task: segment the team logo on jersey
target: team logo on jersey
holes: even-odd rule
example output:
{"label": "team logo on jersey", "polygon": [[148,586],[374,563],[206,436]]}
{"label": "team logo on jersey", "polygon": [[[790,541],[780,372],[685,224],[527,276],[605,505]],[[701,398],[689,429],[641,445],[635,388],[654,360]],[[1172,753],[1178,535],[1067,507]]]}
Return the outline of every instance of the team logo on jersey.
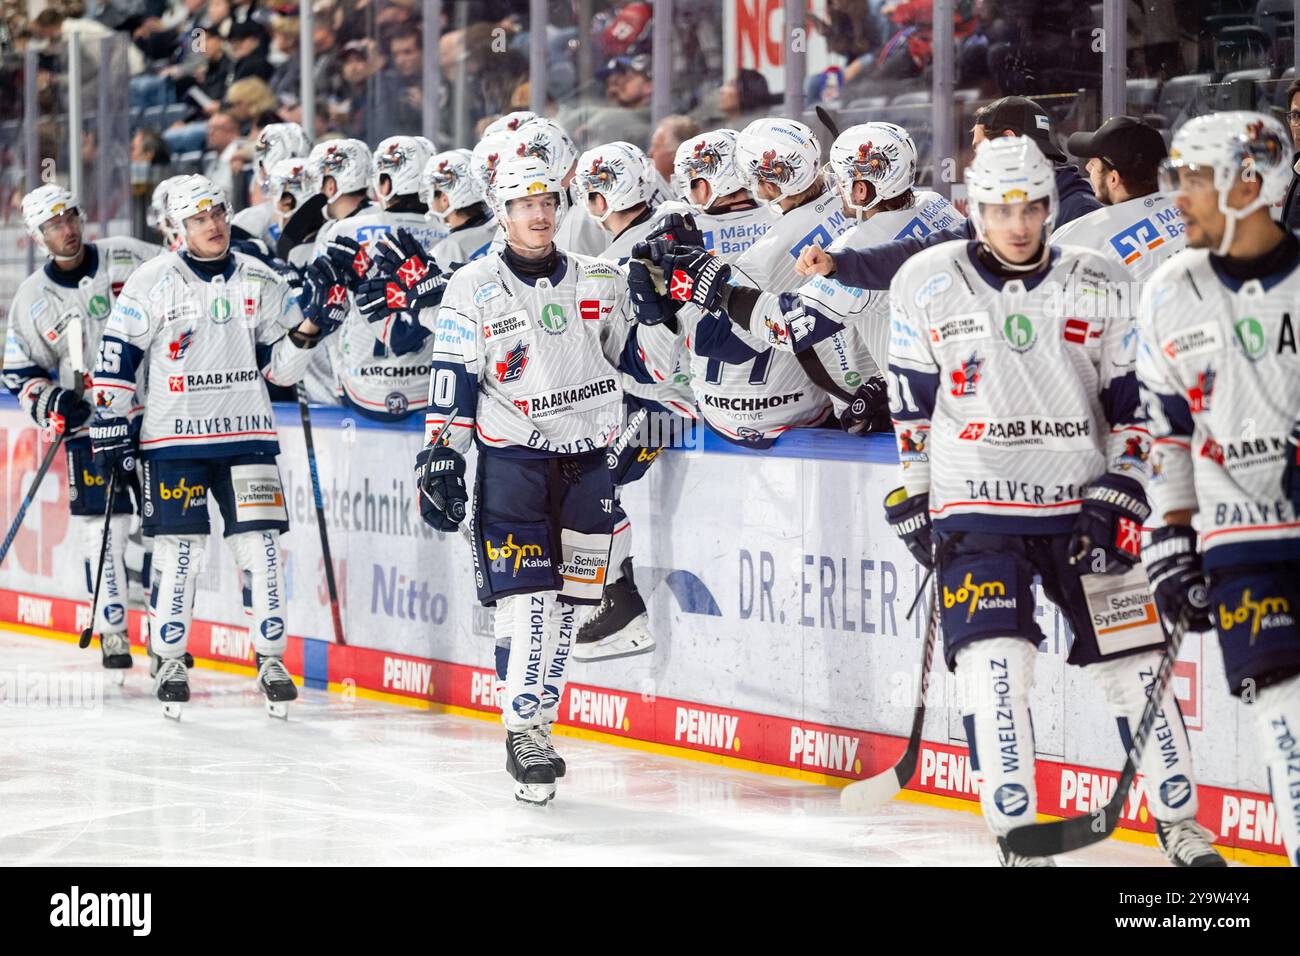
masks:
{"label": "team logo on jersey", "polygon": [[99,318],[107,315],[110,310],[109,300],[104,295],[94,295],[89,302],[89,312],[92,317]]}
{"label": "team logo on jersey", "polygon": [[1015,313],[1008,316],[1004,323],[1003,331],[1005,339],[1012,349],[1017,352],[1027,352],[1035,342],[1035,331],[1032,322],[1023,314]]}
{"label": "team logo on jersey", "polygon": [[1125,265],[1129,265],[1141,258],[1144,252],[1153,250],[1164,244],[1165,240],[1149,218],[1142,218],[1122,231],[1110,237],[1108,242]]}
{"label": "team logo on jersey", "polygon": [[1190,411],[1194,413],[1207,411],[1213,391],[1217,374],[1213,366],[1208,366],[1204,371],[1197,373],[1197,383],[1188,390],[1188,401]]}
{"label": "team logo on jersey", "polygon": [[95,404],[97,409],[101,409],[110,407],[111,403],[107,393],[103,390],[99,390],[96,394]]}
{"label": "team logo on jersey", "polygon": [[1252,361],[1258,360],[1268,348],[1261,323],[1257,319],[1248,317],[1239,320],[1235,323],[1234,327],[1238,341],[1246,357]]}
{"label": "team logo on jersey", "polygon": [[1221,445],[1212,438],[1207,438],[1199,453],[1201,457],[1206,458],[1223,467],[1225,460],[1224,452]]}
{"label": "team logo on jersey", "polygon": [[223,324],[229,321],[231,317],[232,311],[231,303],[226,298],[217,298],[212,301],[211,308],[211,315],[214,321],[218,324]]}
{"label": "team logo on jersey", "polygon": [[1136,436],[1130,436],[1125,439],[1124,447],[1117,462],[1121,470],[1127,470],[1131,468],[1141,469],[1147,461],[1149,456],[1149,446]]}
{"label": "team logo on jersey", "polygon": [[928,457],[925,451],[927,442],[925,436],[908,429],[898,433],[899,460],[906,468],[907,463],[927,461]]}
{"label": "team logo on jersey", "polygon": [[170,342],[168,346],[168,356],[171,361],[180,361],[184,356],[192,343],[193,337],[193,330],[186,330],[180,334],[177,338]]}
{"label": "team logo on jersey", "polygon": [[498,383],[507,384],[518,381],[522,376],[528,361],[528,346],[522,342],[517,342],[507,353],[504,361],[495,362],[495,372]]}
{"label": "team logo on jersey", "polygon": [[960,398],[974,396],[977,392],[984,360],[973,352],[969,357],[963,361],[960,368],[953,370],[950,374],[952,381],[951,393],[953,397]]}
{"label": "team logo on jersey", "polygon": [[567,321],[562,307],[555,303],[549,303],[542,308],[540,322],[544,330],[551,334],[560,334],[567,328]]}

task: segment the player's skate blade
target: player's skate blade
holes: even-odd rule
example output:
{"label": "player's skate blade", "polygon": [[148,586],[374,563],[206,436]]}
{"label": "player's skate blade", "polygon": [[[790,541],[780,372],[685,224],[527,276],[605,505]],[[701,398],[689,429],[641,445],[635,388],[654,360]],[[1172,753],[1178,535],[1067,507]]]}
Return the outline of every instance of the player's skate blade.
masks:
{"label": "player's skate blade", "polygon": [[182,705],[190,700],[190,691],[187,673],[183,659],[177,658],[161,659],[155,681],[155,694],[163,706],[164,717],[180,721]]}
{"label": "player's skate blade", "polygon": [[133,666],[133,660],[130,651],[129,639],[125,633],[101,635],[102,666],[109,672],[110,681],[119,686],[124,684],[125,672]]}
{"label": "player's skate blade", "polygon": [[1156,820],[1156,832],[1160,848],[1176,867],[1226,867],[1227,863],[1213,847],[1207,838],[1207,831],[1199,825],[1194,818],[1169,824]]}
{"label": "player's skate blade", "polygon": [[649,653],[654,650],[655,642],[648,630],[648,617],[644,602],[626,570],[624,577],[608,586],[598,608],[579,630],[572,653],[574,659],[582,661],[610,660]]}
{"label": "player's skate blade", "polygon": [[288,703],[298,698],[297,689],[280,657],[257,654],[256,661],[258,669],[257,684],[264,695],[268,714],[276,719],[288,719]]}
{"label": "player's skate blade", "polygon": [[545,805],[556,795],[555,770],[537,743],[534,734],[528,731],[522,732],[507,731],[506,741],[507,759],[506,769],[515,781],[515,796],[517,801],[537,805]]}
{"label": "player's skate blade", "polygon": [[1056,867],[1055,861],[1050,857],[1031,857],[1011,852],[1007,846],[1005,838],[997,837],[997,854],[999,862],[1002,867],[1047,867],[1052,868]]}

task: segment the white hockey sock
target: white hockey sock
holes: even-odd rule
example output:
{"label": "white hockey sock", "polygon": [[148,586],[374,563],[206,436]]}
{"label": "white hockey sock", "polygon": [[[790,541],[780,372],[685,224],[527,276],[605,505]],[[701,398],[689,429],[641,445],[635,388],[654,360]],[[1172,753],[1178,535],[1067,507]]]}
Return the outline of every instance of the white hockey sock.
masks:
{"label": "white hockey sock", "polygon": [[1032,723],[1028,704],[1037,652],[1033,644],[1021,637],[978,639],[960,648],[956,656],[956,671],[974,768],[980,781],[982,811],[987,825],[994,834],[1000,836],[1017,826],[1034,822],[1036,813],[1035,750]]}
{"label": "white hockey sock", "polygon": [[506,670],[505,686],[502,698],[502,720],[510,731],[520,731],[541,723],[542,676],[546,648],[549,642],[548,635],[552,627],[552,614],[557,595],[555,590],[508,596],[499,600],[497,608],[498,621],[504,615],[509,618],[506,626],[512,638]]}
{"label": "white hockey sock", "polygon": [[566,674],[573,638],[576,632],[577,610],[574,605],[557,601],[552,609],[552,621],[545,648],[543,674],[542,723],[553,723],[558,717],[566,681]]}
{"label": "white hockey sock", "polygon": [[251,614],[250,631],[256,653],[264,655],[283,656],[286,643],[287,625],[278,532],[274,531],[240,532],[230,536],[227,541],[249,586]]}
{"label": "white hockey sock", "polygon": [[206,535],[163,535],[154,537],[153,567],[154,583],[151,594],[150,639],[153,652],[163,658],[178,658],[186,651],[192,618],[197,577],[206,540]]}
{"label": "white hockey sock", "polygon": [[[616,510],[616,518],[613,533],[610,544],[610,553],[606,583],[606,587],[621,579],[623,572],[623,562],[631,556],[632,544],[632,528],[629,519],[619,506]],[[614,494],[618,495],[619,491],[617,488]]]}
{"label": "white hockey sock", "polygon": [[[1157,820],[1169,823],[1194,818],[1199,808],[1188,736],[1171,687],[1167,685],[1139,765],[1150,811]],[[1148,692],[1163,657],[1163,651],[1154,651],[1089,665],[1086,669],[1102,689],[1108,706],[1115,718],[1126,755],[1148,700]]]}
{"label": "white hockey sock", "polygon": [[[103,570],[98,604],[93,627],[98,634],[124,633],[127,629],[128,581],[125,560],[125,556],[131,519],[130,515],[114,515],[109,521],[109,533],[106,558]],[[103,535],[103,518],[94,516],[73,516],[81,544],[86,578],[87,595],[93,598],[94,588],[100,557],[99,553]]]}
{"label": "white hockey sock", "polygon": [[1268,772],[1269,787],[1284,846],[1293,865],[1300,866],[1300,675],[1294,675],[1286,680],[1260,690],[1252,707],[1258,729],[1260,751]]}
{"label": "white hockey sock", "polygon": [[511,615],[503,613],[499,605],[493,616],[493,631],[495,636],[494,659],[496,677],[493,700],[495,706],[500,709],[504,706],[503,702],[507,669],[513,633]]}

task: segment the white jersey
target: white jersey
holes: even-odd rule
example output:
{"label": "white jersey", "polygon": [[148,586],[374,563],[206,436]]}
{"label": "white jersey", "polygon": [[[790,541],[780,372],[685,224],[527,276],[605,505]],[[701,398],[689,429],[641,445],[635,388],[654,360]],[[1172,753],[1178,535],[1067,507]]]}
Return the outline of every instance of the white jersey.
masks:
{"label": "white jersey", "polygon": [[[76,388],[76,370],[89,372],[113,306],[135,269],[162,252],[161,247],[124,237],[86,242],[85,277],[72,282],[51,262],[21,282],[10,305],[3,366],[5,385],[17,397],[23,410],[30,414],[38,396],[53,384],[66,388]],[[84,355],[72,356],[66,329],[74,319],[81,320]],[[51,382],[49,370],[56,370],[56,382]]]}
{"label": "white jersey", "polygon": [[1106,472],[1121,473],[1145,485],[1150,439],[1142,420],[1135,379],[1136,327],[1122,270],[1099,253],[1073,246],[1053,247],[1049,267],[1028,280],[998,278],[977,260],[974,242],[954,241],[931,247],[911,257],[891,283],[890,395],[903,481],[910,495],[928,494],[930,513],[939,529],[1046,535],[1070,530],[1087,484]]}
{"label": "white jersey", "polygon": [[273,251],[281,233],[281,227],[276,218],[276,204],[269,200],[242,209],[232,217],[231,224],[247,232],[251,238],[263,241]]}
{"label": "white jersey", "polygon": [[199,275],[180,253],[167,253],[140,266],[123,287],[105,328],[94,373],[93,390],[97,418],[120,418],[129,415],[142,383],[139,372],[147,364],[151,375],[139,444],[142,458],[219,458],[246,454],[278,452],[275,424],[264,380],[287,387],[300,379],[313,351],[293,345],[286,333],[303,321],[298,304],[287,281],[253,257],[231,251],[225,272],[209,279]]}
{"label": "white jersey", "polygon": [[[625,276],[612,263],[566,253],[556,282],[542,278],[530,283],[513,273],[500,253],[493,252],[455,271],[436,314],[435,339],[426,423],[426,441],[445,434],[452,447],[464,451],[472,438],[492,449],[528,449],[554,455],[579,454],[603,448],[622,425],[623,393],[616,361],[632,322]],[[421,317],[429,322],[429,309]]]}
{"label": "white jersey", "polygon": [[837,237],[853,228],[857,220],[845,216],[839,197],[832,190],[826,190],[817,198],[779,216],[761,237],[731,261],[733,266],[733,282],[776,293],[796,290],[804,279],[794,271],[800,252],[809,245],[817,244],[827,249]]}
{"label": "white jersey", "polygon": [[758,204],[723,213],[695,212],[683,203],[666,203],[660,210],[661,215],[669,211],[690,212],[704,238],[704,248],[729,261],[734,261],[764,236],[780,219],[766,204]]}
{"label": "white jersey", "polygon": [[453,229],[443,239],[436,241],[431,250],[431,254],[440,271],[444,273],[451,271],[453,264],[463,264],[486,255],[498,237],[499,229],[494,218],[489,217],[486,221]]}
{"label": "white jersey", "polygon": [[583,207],[571,205],[557,225],[554,241],[558,249],[565,251],[590,256],[602,256],[613,238],[602,226],[588,215]]}
{"label": "white jersey", "polygon": [[[422,411],[426,405],[430,355],[433,350],[433,336],[411,314],[389,314],[384,321],[370,323],[352,302],[345,322],[328,343],[343,402],[368,417],[380,420],[399,420],[412,412]],[[314,256],[323,254],[328,243],[336,237],[351,237],[368,251],[379,238],[400,228],[407,230],[426,249],[434,244],[435,230],[420,211],[394,212],[368,207],[353,216],[325,224],[317,235]],[[372,264],[369,275],[375,274]]]}
{"label": "white jersey", "polygon": [[1142,281],[1148,278],[1160,265],[1186,246],[1185,227],[1180,212],[1173,202],[1174,194],[1155,193],[1098,209],[1065,224],[1053,232],[1051,239],[1052,245],[1077,245],[1100,252],[1122,267],[1133,280]]}
{"label": "white jersey", "polygon": [[1151,493],[1156,514],[1185,509],[1199,511],[1197,522],[1207,567],[1300,559],[1300,517],[1282,492],[1281,476],[1285,463],[1287,437],[1300,415],[1300,359],[1297,355],[1297,324],[1300,320],[1300,265],[1292,262],[1285,272],[1265,279],[1234,280],[1219,269],[1207,250],[1189,249],[1157,270],[1146,283],[1139,312],[1140,353],[1137,373],[1147,397],[1154,447]]}

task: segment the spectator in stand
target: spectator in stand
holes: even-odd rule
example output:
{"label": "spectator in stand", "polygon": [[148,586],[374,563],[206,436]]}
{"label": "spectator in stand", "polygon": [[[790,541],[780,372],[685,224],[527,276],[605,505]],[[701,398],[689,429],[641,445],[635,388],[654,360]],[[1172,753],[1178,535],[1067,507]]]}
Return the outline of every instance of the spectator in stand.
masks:
{"label": "spectator in stand", "polygon": [[235,174],[232,163],[241,147],[240,130],[239,124],[230,114],[218,112],[208,119],[208,140],[203,162],[203,174],[215,184],[223,189],[228,197],[235,198]]}
{"label": "spectator in stand", "polygon": [[132,37],[149,61],[168,60],[174,63],[182,62],[189,50],[188,43],[192,31],[206,23],[208,0],[185,0],[178,6],[174,7],[161,17],[148,17],[133,30]]}
{"label": "spectator in stand", "polygon": [[232,79],[238,81],[251,76],[269,82],[275,70],[265,56],[269,38],[266,29],[259,23],[250,19],[231,24],[227,38],[227,46],[233,66]]}
{"label": "spectator in stand", "polygon": [[[34,38],[44,42],[37,47],[53,48],[58,46],[74,35],[80,38],[82,57],[88,83],[98,75],[100,55],[100,40],[115,36],[117,32],[92,18],[70,18],[56,9],[48,8],[41,11],[31,22],[29,29]],[[145,63],[142,54],[133,44],[127,44],[127,64],[130,75],[144,71]]]}
{"label": "spectator in stand", "polygon": [[650,105],[653,92],[650,57],[646,54],[615,56],[596,75],[606,83],[606,108],[594,111],[580,123],[561,124],[576,128],[577,132],[575,138],[584,143],[591,141],[626,141],[643,148],[647,147],[650,134]]}
{"label": "spectator in stand", "polygon": [[195,31],[194,44],[206,61],[198,70],[196,85],[203,97],[195,97],[196,101],[201,101],[197,108],[202,115],[210,116],[217,111],[233,78],[233,63],[225,54],[225,46],[220,36],[210,26]]}
{"label": "spectator in stand", "polygon": [[287,95],[293,97],[295,101],[299,94],[301,82],[301,64],[299,52],[299,38],[300,22],[298,17],[276,15],[271,22],[271,48],[268,54],[268,61],[273,65],[273,72],[268,82],[272,91],[282,103]]}
{"label": "spectator in stand", "polygon": [[383,64],[375,49],[374,41],[368,40],[352,40],[342,48],[339,73],[333,77],[327,89],[329,125],[351,137],[375,144],[390,134],[395,94],[390,93],[386,79],[382,74],[371,83],[371,77],[380,71]]}
{"label": "spectator in stand", "polygon": [[1287,111],[1286,116],[1295,151],[1293,155],[1293,166],[1295,174],[1289,184],[1284,203],[1281,221],[1284,227],[1293,232],[1300,228],[1300,78],[1289,83],[1286,95]]}
{"label": "spectator in stand", "polygon": [[704,130],[720,127],[743,129],[751,120],[768,115],[776,100],[770,92],[767,82],[761,73],[748,69],[742,69],[718,89],[716,96],[710,96],[695,114]]}
{"label": "spectator in stand", "polygon": [[685,115],[675,114],[664,117],[654,130],[647,153],[660,176],[667,182],[672,182],[676,152],[681,143],[703,132],[695,120]]}
{"label": "spectator in stand", "polygon": [[223,105],[223,110],[236,120],[242,130],[246,132],[257,117],[263,113],[275,111],[278,105],[276,98],[265,81],[255,77],[247,77],[232,84],[227,92]]}
{"label": "spectator in stand", "polygon": [[395,133],[411,135],[418,134],[422,127],[422,33],[419,26],[406,22],[390,27],[385,31],[389,64],[386,74],[389,88],[396,97],[389,105],[392,115],[392,124]]}
{"label": "spectator in stand", "polygon": [[131,162],[157,167],[168,167],[171,162],[171,154],[159,130],[151,127],[142,127],[134,133],[131,143]]}

